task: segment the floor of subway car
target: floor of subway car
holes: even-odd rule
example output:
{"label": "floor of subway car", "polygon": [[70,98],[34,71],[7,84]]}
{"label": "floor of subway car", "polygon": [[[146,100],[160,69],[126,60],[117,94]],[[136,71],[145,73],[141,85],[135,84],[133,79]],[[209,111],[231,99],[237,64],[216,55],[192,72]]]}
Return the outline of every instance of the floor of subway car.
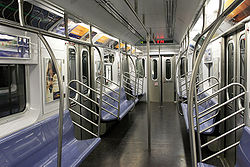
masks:
{"label": "floor of subway car", "polygon": [[151,109],[152,117],[151,123],[152,131],[152,143],[151,152],[148,152],[147,145],[147,120],[146,103],[141,102],[136,105],[135,109],[128,114],[122,121],[113,126],[109,132],[102,136],[102,140],[98,147],[85,159],[81,166],[82,167],[94,167],[99,166],[118,167],[126,166],[137,167],[156,166],[154,167],[167,166],[177,167],[184,166],[190,166],[190,157],[188,148],[184,149],[184,144],[188,146],[188,139],[186,135],[183,139],[182,132],[186,130],[184,126],[184,122],[180,123],[181,120],[176,108],[176,104],[172,103],[168,103],[163,106],[159,106],[159,103],[152,103],[152,111]]}

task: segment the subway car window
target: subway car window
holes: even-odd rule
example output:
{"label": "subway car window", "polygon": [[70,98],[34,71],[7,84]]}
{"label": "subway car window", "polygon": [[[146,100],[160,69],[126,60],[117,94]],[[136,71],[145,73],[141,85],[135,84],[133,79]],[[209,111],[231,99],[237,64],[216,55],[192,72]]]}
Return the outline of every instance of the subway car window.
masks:
{"label": "subway car window", "polygon": [[141,58],[137,58],[139,59],[136,59],[136,69],[139,74],[140,79],[141,78],[145,77],[145,60]]}
{"label": "subway car window", "polygon": [[[69,81],[77,79],[76,78],[76,52],[75,48],[69,48],[68,52],[69,50]],[[71,98],[76,96],[76,93],[74,91],[70,90],[70,96]],[[76,89],[76,84],[75,82],[71,84],[71,86],[72,88]]]}
{"label": "subway car window", "polygon": [[166,74],[165,78],[168,80],[172,79],[171,78],[171,72],[172,74],[171,67],[171,60],[169,59],[167,59],[165,63],[166,65]]}
{"label": "subway car window", "polygon": [[[82,52],[82,79],[83,83],[89,86],[89,66],[88,62],[89,62],[88,52],[84,50]],[[88,89],[86,87],[82,88],[85,89],[82,91],[86,94],[88,93]]]}
{"label": "subway car window", "polygon": [[[234,45],[233,43],[229,43],[228,46],[228,84],[232,83],[233,81],[234,83]],[[231,86],[228,90],[229,94],[229,98],[232,98],[233,96],[233,89]]]}
{"label": "subway car window", "polygon": [[[246,86],[245,73],[245,35],[242,35],[240,39],[240,83],[245,86]],[[244,105],[244,95],[241,99],[241,103],[243,107]],[[240,90],[242,94],[243,90],[243,89]]]}
{"label": "subway car window", "polygon": [[0,65],[0,74],[1,78],[0,83],[0,109],[1,107],[0,114],[0,118],[14,114],[19,113],[25,110],[26,105],[26,101],[25,80],[25,66],[23,65]]}
{"label": "subway car window", "polygon": [[185,58],[183,57],[181,58],[180,69],[180,73],[181,77],[184,77],[185,71],[184,67],[185,69]]}
{"label": "subway car window", "polygon": [[152,63],[151,71],[152,69],[151,73],[152,71],[152,78],[153,80],[157,80],[157,74],[158,76],[157,71],[157,61],[155,58]]}
{"label": "subway car window", "polygon": [[[24,20],[27,25],[43,29],[44,30],[48,30],[56,23],[61,19],[63,18],[54,13],[32,4],[26,1],[24,1]],[[0,17],[7,19],[12,21],[19,22],[18,9],[18,0],[0,0]]]}
{"label": "subway car window", "polygon": [[104,74],[105,78],[107,78],[105,81],[105,85],[108,85],[110,82],[107,80],[113,80],[112,73],[112,64],[108,63],[106,64],[104,64],[104,69],[105,73]]}

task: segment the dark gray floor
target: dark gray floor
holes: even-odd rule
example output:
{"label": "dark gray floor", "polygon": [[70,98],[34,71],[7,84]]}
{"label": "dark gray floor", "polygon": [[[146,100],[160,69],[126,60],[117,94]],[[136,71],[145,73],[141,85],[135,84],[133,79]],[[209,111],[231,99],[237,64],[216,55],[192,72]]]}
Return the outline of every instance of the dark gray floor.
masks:
{"label": "dark gray floor", "polygon": [[[102,136],[102,140],[98,147],[85,159],[81,167],[98,167],[96,166],[105,167],[148,167],[146,166],[155,167],[162,167],[160,166],[175,167],[190,166],[190,160],[188,148],[188,136],[182,136],[182,132],[186,130],[183,123],[180,124],[183,118],[179,116],[174,103],[168,103],[161,107],[160,108],[159,103],[152,103],[152,107],[151,111],[152,115],[152,147],[151,152],[148,152],[147,145],[147,120],[146,103],[138,103],[133,111],[128,114],[124,119],[113,126],[109,132]],[[185,149],[184,150],[184,144],[185,142]]]}

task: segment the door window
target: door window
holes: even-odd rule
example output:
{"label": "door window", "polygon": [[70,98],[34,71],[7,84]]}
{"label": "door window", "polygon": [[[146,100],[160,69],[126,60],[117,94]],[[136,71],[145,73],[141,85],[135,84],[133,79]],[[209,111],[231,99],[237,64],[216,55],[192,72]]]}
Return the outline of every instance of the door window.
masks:
{"label": "door window", "polygon": [[[86,50],[82,50],[82,82],[88,86],[90,85],[89,82],[90,82],[89,77],[90,79],[89,74],[89,55],[87,51]],[[88,88],[84,87],[82,88],[83,90],[84,94],[88,94]]]}
{"label": "door window", "polygon": [[[69,81],[74,80],[76,80],[76,52],[75,48],[71,47],[68,49],[69,57]],[[72,90],[70,90],[70,95],[68,95],[72,98],[75,98],[76,94],[77,93]],[[76,90],[76,84],[74,81],[70,86]]]}
{"label": "door window", "polygon": [[157,68],[158,64],[157,66],[158,63],[156,59],[153,59],[151,67],[151,71],[152,77],[153,80],[157,80],[157,74],[158,76],[157,72]]}
{"label": "door window", "polygon": [[[227,49],[228,51],[228,70],[227,75],[228,75],[227,79],[228,83],[229,84],[234,82],[234,45],[231,41],[228,45]],[[230,98],[234,97],[233,96],[233,87],[230,87],[228,90],[229,99]]]}
{"label": "door window", "polygon": [[171,60],[170,59],[166,59],[165,63],[166,69],[166,74],[165,78],[168,80],[172,79],[171,78],[171,72],[172,74],[171,65]]}
{"label": "door window", "polygon": [[[245,35],[242,35],[240,39],[240,83],[244,86],[246,86],[245,73]],[[241,103],[243,107],[244,105],[244,96],[241,97]],[[244,92],[243,91],[241,88],[240,93]]]}

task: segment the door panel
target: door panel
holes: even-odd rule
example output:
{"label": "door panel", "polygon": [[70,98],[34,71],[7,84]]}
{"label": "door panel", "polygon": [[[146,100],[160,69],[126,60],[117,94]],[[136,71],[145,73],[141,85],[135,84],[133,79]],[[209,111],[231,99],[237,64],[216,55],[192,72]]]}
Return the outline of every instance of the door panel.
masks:
{"label": "door panel", "polygon": [[151,56],[150,59],[150,75],[147,76],[150,77],[150,87],[149,91],[150,101],[153,102],[161,102],[161,71],[161,67],[160,60],[159,56]]}
{"label": "door panel", "polygon": [[[245,51],[245,31],[241,31],[243,32],[238,32],[227,38],[226,49],[226,83],[227,85],[231,83],[236,82],[243,84],[244,86],[246,85],[245,80],[245,64],[246,60]],[[244,119],[242,115],[241,114],[237,114],[237,115],[227,120],[225,130],[228,131],[237,126],[243,123]],[[238,110],[243,106],[244,106],[244,97],[243,99],[239,99],[227,105],[226,109],[225,116],[229,115]],[[226,146],[228,146],[234,143],[240,139],[242,133],[241,129],[233,133],[229,134],[226,138]],[[226,152],[226,157],[231,167],[235,164],[235,161],[236,149],[234,148]],[[228,90],[226,99],[231,98],[240,93],[243,90],[232,88]]]}
{"label": "door panel", "polygon": [[150,80],[150,90],[149,94],[151,103],[152,102],[173,102],[174,100],[174,92],[175,72],[175,56],[173,55],[164,55],[160,56],[151,56],[150,59],[150,76],[149,74]]}
{"label": "door panel", "polygon": [[173,102],[174,100],[174,87],[175,75],[174,77],[175,71],[175,56],[163,56],[161,57],[162,63],[162,78],[161,76],[162,84],[162,92],[161,90],[162,96],[162,102]]}

